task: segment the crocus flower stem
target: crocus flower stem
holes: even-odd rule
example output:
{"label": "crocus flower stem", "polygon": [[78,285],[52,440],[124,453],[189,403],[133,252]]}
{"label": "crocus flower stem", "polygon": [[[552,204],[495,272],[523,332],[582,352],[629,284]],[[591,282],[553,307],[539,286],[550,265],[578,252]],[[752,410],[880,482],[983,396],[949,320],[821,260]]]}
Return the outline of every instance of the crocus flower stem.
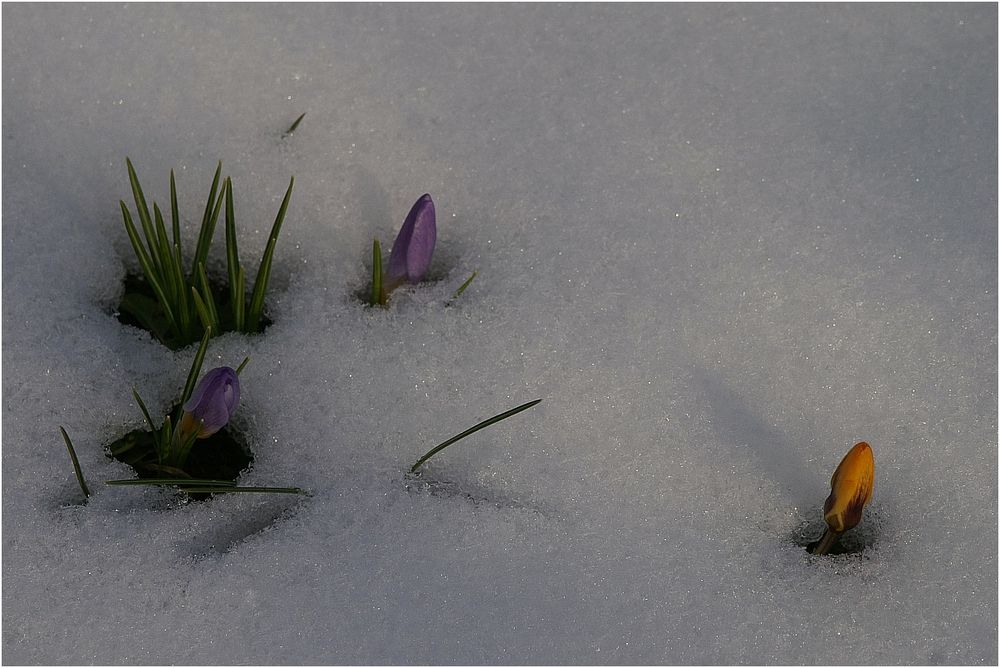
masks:
{"label": "crocus flower stem", "polygon": [[824,533],[820,540],[813,549],[811,553],[818,555],[824,555],[828,553],[831,548],[835,545],[840,536],[840,532],[835,532],[831,529],[828,528]]}
{"label": "crocus flower stem", "polygon": [[236,225],[233,200],[233,192],[231,180],[228,176],[224,183],[225,199],[226,249],[231,311],[234,327],[238,331],[243,331],[245,295],[243,287],[242,267],[240,263],[236,233]]}
{"label": "crocus flower stem", "polygon": [[308,494],[305,490],[295,487],[275,487],[237,486],[231,481],[221,480],[185,478],[146,478],[142,479],[121,479],[104,481],[107,486],[177,486],[179,490],[186,493],[205,494],[228,493],[240,492],[245,493],[269,493]]}

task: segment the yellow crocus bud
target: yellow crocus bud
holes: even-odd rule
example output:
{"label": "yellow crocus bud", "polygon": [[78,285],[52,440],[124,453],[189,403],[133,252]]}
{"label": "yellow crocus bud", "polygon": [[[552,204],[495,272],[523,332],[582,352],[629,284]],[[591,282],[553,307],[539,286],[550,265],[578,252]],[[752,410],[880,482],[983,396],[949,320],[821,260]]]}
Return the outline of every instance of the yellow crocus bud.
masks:
{"label": "yellow crocus bud", "polygon": [[871,447],[865,442],[859,442],[850,450],[837,467],[831,479],[831,492],[824,505],[824,519],[829,527],[813,552],[817,554],[825,554],[832,546],[841,533],[854,527],[860,522],[864,506],[870,501],[873,492],[874,476],[874,459]]}

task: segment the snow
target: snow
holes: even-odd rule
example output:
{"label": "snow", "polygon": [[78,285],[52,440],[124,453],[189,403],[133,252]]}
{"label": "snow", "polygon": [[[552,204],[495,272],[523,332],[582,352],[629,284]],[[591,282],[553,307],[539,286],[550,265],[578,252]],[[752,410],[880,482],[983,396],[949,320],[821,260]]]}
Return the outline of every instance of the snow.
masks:
{"label": "snow", "polygon": [[[622,663],[997,664],[997,5],[3,5],[3,659],[12,664]],[[168,171],[176,169],[186,238],[193,238],[217,159],[233,178],[242,257],[254,270],[290,175],[297,182],[274,262],[267,332],[214,338],[205,364],[235,366],[248,354],[236,424],[257,458],[240,483],[305,486],[312,496],[232,495],[190,504],[165,491],[102,485],[133,472],[105,455],[102,447],[143,422],[129,387],[162,413],[180,393],[194,349],[171,352],[113,317],[125,273],[134,269],[117,201],[129,198],[124,156],[133,160],[150,198],[166,202]],[[358,304],[373,236],[387,248],[414,199],[431,192],[439,215],[434,281],[396,294],[391,309],[377,312]],[[864,551],[821,559],[799,544],[818,537],[830,474],[859,439],[873,444],[876,494],[856,535]],[[404,472],[426,449],[486,417],[538,397],[543,403],[442,452],[414,482]],[[57,426],[71,434],[94,495],[83,505]],[[474,269],[480,275],[453,305],[449,296]],[[304,111],[307,115],[292,137],[280,135]]]}

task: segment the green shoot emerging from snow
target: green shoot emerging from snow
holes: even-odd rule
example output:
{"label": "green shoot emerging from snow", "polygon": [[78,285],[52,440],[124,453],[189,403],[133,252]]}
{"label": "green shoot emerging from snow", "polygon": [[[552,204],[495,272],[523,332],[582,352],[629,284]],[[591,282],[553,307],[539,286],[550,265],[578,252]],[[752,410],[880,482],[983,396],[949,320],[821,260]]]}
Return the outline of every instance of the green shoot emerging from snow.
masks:
{"label": "green shoot emerging from snow", "polygon": [[[435,206],[430,194],[424,194],[413,205],[400,230],[391,248],[388,264],[384,266],[380,242],[376,239],[373,243],[372,258],[372,286],[369,301],[370,306],[387,306],[390,295],[395,289],[408,284],[417,284],[425,280],[433,255],[437,235]],[[475,277],[476,271],[454,293],[452,300],[456,299],[468,286]]]}
{"label": "green shoot emerging from snow", "polygon": [[294,133],[297,128],[307,113],[304,113],[299,116],[285,132],[284,135],[285,137],[289,136]]}
{"label": "green shoot emerging from snow", "polygon": [[[238,255],[232,181],[227,176],[220,184],[222,164],[218,164],[204,210],[199,236],[190,267],[185,267],[174,173],[170,173],[170,203],[171,233],[169,237],[163,215],[155,201],[151,215],[138,177],[130,160],[126,159],[130,184],[141,229],[141,235],[125,202],[120,203],[125,228],[142,271],[142,280],[127,281],[120,308],[165,345],[177,349],[199,340],[208,329],[220,334],[226,331],[257,332],[262,330],[264,300],[277,238],[284,220],[294,184],[292,177],[272,227],[248,304],[245,283],[245,272]],[[224,205],[225,209],[228,290],[213,291],[205,269],[216,226]]]}
{"label": "green shoot emerging from snow", "polygon": [[59,428],[69,453],[76,477],[85,498],[89,498],[90,494],[89,488],[86,484],[76,453],[69,436],[63,427],[60,426]]}

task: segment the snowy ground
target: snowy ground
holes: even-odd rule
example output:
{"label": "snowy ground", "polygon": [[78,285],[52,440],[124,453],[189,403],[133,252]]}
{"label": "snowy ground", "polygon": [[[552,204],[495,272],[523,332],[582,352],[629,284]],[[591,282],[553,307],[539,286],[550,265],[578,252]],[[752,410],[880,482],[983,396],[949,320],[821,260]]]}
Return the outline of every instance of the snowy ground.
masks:
{"label": "snowy ground", "polygon": [[[997,663],[997,5],[154,6],[3,5],[3,660],[7,663]],[[172,353],[112,316],[131,259],[116,202],[129,197],[123,157],[133,159],[150,195],[165,202],[168,170],[176,167],[187,233],[192,236],[217,159],[234,179],[243,257],[257,259],[290,174],[297,182],[274,268],[270,329],[262,336],[227,335],[211,343],[208,364],[235,364],[249,354],[237,424],[258,458],[242,483],[306,486],[312,497],[235,496],[184,505],[165,491],[105,487],[101,481],[132,474],[102,452],[107,443],[142,423],[130,386],[162,412],[179,393],[193,350]],[[433,194],[439,221],[438,281],[400,295],[386,313],[356,303],[373,235],[389,243],[414,199]],[[796,543],[816,531],[833,467],[858,439],[872,443],[877,463],[875,498],[860,529],[864,553],[815,558]],[[406,487],[403,472],[425,449],[485,417],[538,396],[542,404],[444,452],[427,469],[437,491]],[[83,506],[57,426],[70,431],[95,495]],[[474,268],[480,276],[451,308],[444,302]],[[302,111],[308,114],[292,138],[280,134]]]}

